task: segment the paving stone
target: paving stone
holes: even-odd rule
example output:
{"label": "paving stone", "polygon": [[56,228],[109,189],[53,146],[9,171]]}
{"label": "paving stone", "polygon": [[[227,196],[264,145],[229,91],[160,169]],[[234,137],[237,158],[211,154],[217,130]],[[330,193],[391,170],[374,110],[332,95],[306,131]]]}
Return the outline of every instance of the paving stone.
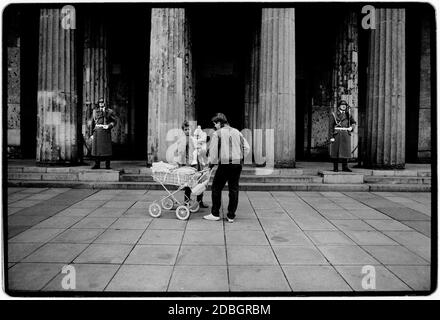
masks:
{"label": "paving stone", "polygon": [[121,217],[126,210],[127,209],[120,208],[116,208],[100,207],[89,214],[88,217],[117,217],[117,218]]}
{"label": "paving stone", "polygon": [[350,220],[357,219],[359,218],[353,215],[348,211],[343,209],[321,209],[317,211],[322,215],[329,220],[334,219],[345,219]]}
{"label": "paving stone", "polygon": [[58,213],[57,212],[57,216],[76,217],[76,216],[80,217],[84,217],[88,215],[93,211],[96,209],[90,208],[68,208],[64,210],[63,210]]}
{"label": "paving stone", "polygon": [[103,205],[103,208],[112,208],[127,209],[131,207],[136,201],[124,201],[122,200],[118,201],[114,200],[110,200]]}
{"label": "paving stone", "polygon": [[399,220],[424,220],[429,221],[430,217],[418,211],[408,208],[399,208],[395,207],[385,208],[378,207],[377,209],[387,215],[394,219]]}
{"label": "paving stone", "polygon": [[299,246],[308,245],[313,245],[307,236],[302,232],[292,232],[288,230],[271,230],[265,232],[271,245],[284,245],[288,246],[301,245]]}
{"label": "paving stone", "polygon": [[123,217],[132,218],[134,217],[139,218],[143,217],[147,218],[151,218],[151,217],[148,212],[148,209],[135,209],[131,208],[124,212]]}
{"label": "paving stone", "polygon": [[68,229],[62,233],[51,240],[50,242],[63,243],[91,243],[101,234],[106,230],[104,229]]}
{"label": "paving stone", "polygon": [[33,243],[46,242],[50,240],[65,230],[66,229],[29,229],[25,231],[16,236],[9,240],[9,242]]}
{"label": "paving stone", "polygon": [[264,232],[262,231],[252,231],[244,230],[234,231],[226,230],[225,234],[226,238],[226,243],[229,245],[269,245],[269,243]]}
{"label": "paving stone", "polygon": [[328,262],[325,258],[316,247],[308,246],[273,246],[273,249],[278,260],[281,265],[291,265],[289,264],[298,265],[328,265]]}
{"label": "paving stone", "polygon": [[184,245],[224,245],[225,243],[224,233],[221,231],[209,231],[191,230],[187,230],[184,235],[182,243]]}
{"label": "paving stone", "polygon": [[114,229],[129,229],[134,230],[138,229],[141,230],[145,230],[151,222],[153,218],[133,218],[121,217],[112,224],[109,228]]}
{"label": "paving stone", "polygon": [[58,243],[48,243],[40,248],[23,260],[23,262],[58,262],[69,263],[73,261],[87,246],[87,244]]}
{"label": "paving stone", "polygon": [[174,245],[180,245],[182,242],[184,230],[151,230],[146,230],[140,239],[138,244],[147,244],[151,245],[151,244]]}
{"label": "paving stone", "polygon": [[431,222],[429,221],[402,221],[402,223],[415,230],[430,238],[431,238]]}
{"label": "paving stone", "polygon": [[280,267],[281,266],[261,266],[250,265],[246,266],[229,266],[230,290],[234,292],[242,291],[251,292],[261,292],[265,291],[278,292],[289,292],[291,289]]}
{"label": "paving stone", "polygon": [[286,218],[278,219],[273,219],[261,218],[259,219],[260,223],[266,232],[270,231],[271,230],[284,230],[294,232],[301,232],[301,230],[295,222],[288,215]]}
{"label": "paving stone", "polygon": [[336,227],[334,226],[327,220],[321,216],[317,214],[315,215],[291,215],[297,225],[303,230],[336,230]]}
{"label": "paving stone", "polygon": [[41,246],[42,246],[42,243],[9,243],[7,246],[8,262],[19,262],[27,256],[33,252]]}
{"label": "paving stone", "polygon": [[68,228],[83,218],[81,217],[76,216],[70,217],[63,217],[53,216],[35,225],[34,228],[57,228],[64,229]]}
{"label": "paving stone", "polygon": [[102,206],[106,201],[99,200],[95,201],[84,200],[79,202],[78,202],[71,206],[71,208],[91,208],[96,209]]}
{"label": "paving stone", "polygon": [[276,265],[277,261],[274,254],[269,246],[249,246],[231,245],[227,245],[227,257],[228,265]]}
{"label": "paving stone", "polygon": [[427,237],[418,232],[406,231],[385,231],[384,234],[385,234],[400,244],[406,247],[413,252],[417,254],[426,260],[431,262],[431,240]]}
{"label": "paving stone", "polygon": [[363,280],[368,274],[371,275],[372,274],[363,269],[363,266],[335,266],[336,270],[339,272],[355,291],[372,291],[370,292],[379,291],[411,291],[411,289],[403,282],[393,274],[389,270],[382,266],[373,266],[375,271],[375,289],[363,288]]}
{"label": "paving stone", "polygon": [[174,265],[176,260],[177,255],[179,250],[179,246],[169,245],[136,245],[124,263],[129,264],[138,264],[161,265]]}
{"label": "paving stone", "polygon": [[29,200],[25,199],[27,200],[20,200],[8,204],[8,207],[13,208],[28,208],[36,205],[40,203],[41,203],[42,200]]}
{"label": "paving stone", "polygon": [[89,228],[96,229],[107,228],[117,220],[117,219],[113,217],[111,218],[99,218],[86,217],[71,227],[74,228],[86,229]]}
{"label": "paving stone", "polygon": [[[169,219],[159,218],[157,219],[153,219],[153,220],[148,227],[148,229],[172,230],[184,230],[186,226],[187,222],[188,221],[184,221],[176,219]],[[211,222],[214,223],[216,222]]]}
{"label": "paving stone", "polygon": [[7,237],[8,235],[8,240],[29,229],[29,226],[14,226],[8,225],[8,232]]}
{"label": "paving stone", "polygon": [[8,226],[24,226],[29,227],[34,226],[47,219],[47,216],[25,216],[18,213],[14,215],[9,217],[8,216],[7,223],[8,221]]}
{"label": "paving stone", "polygon": [[355,231],[347,230],[349,231],[344,231],[351,239],[359,245],[397,245],[397,243],[391,239],[380,232],[374,231]]}
{"label": "paving stone", "polygon": [[336,271],[333,267],[329,266],[289,266],[283,265],[282,267],[293,291],[294,292],[303,292],[307,291],[322,292],[349,292],[353,290]]}
{"label": "paving stone", "polygon": [[173,269],[173,267],[169,266],[138,265],[137,265],[122,265],[104,291],[127,292],[165,292],[167,289]]}
{"label": "paving stone", "polygon": [[376,210],[372,209],[353,209],[349,212],[360,219],[380,219],[384,220],[387,219],[391,219],[390,217]]}
{"label": "paving stone", "polygon": [[377,261],[358,246],[354,246],[346,245],[342,246],[338,245],[329,245],[325,246],[317,246],[321,252],[331,264],[336,265],[360,265],[379,264],[379,262]]}
{"label": "paving stone", "polygon": [[99,263],[120,264],[123,262],[133,248],[133,245],[121,244],[92,244],[82,252],[74,261],[76,263]]}
{"label": "paving stone", "polygon": [[227,266],[176,266],[172,274],[168,290],[170,292],[188,292],[192,291],[197,292],[207,292],[211,291],[216,292],[229,291]]}
{"label": "paving stone", "polygon": [[8,289],[14,291],[19,290],[32,291],[36,291],[41,289],[61,271],[64,264],[46,263],[18,263],[8,270]]}
{"label": "paving stone", "polygon": [[[212,223],[212,221],[210,221],[206,220],[201,217],[197,218],[191,216],[191,218],[187,223],[186,230],[190,230],[209,231],[209,230],[216,231],[223,231],[223,224],[221,223]],[[241,218],[240,223],[243,221]],[[239,224],[237,220],[236,219],[237,224]]]}
{"label": "paving stone", "polygon": [[342,232],[338,231],[305,231],[306,235],[317,245],[328,245],[332,244],[351,245],[355,245],[355,243]]}
{"label": "paving stone", "polygon": [[9,216],[14,214],[24,209],[22,208],[9,208],[9,206],[6,210],[6,211],[8,215]]}
{"label": "paving stone", "polygon": [[185,246],[185,245],[181,247],[177,258],[176,265],[226,265],[226,252],[224,246]]}
{"label": "paving stone", "polygon": [[54,278],[47,286],[43,288],[43,291],[59,291],[63,292],[74,291],[92,291],[99,292],[103,291],[115,274],[119,267],[119,265],[105,264],[71,264],[70,266],[74,267],[76,278],[75,289],[64,289],[62,286],[63,278],[66,274],[61,273]]}
{"label": "paving stone", "polygon": [[142,234],[144,230],[137,230],[117,229],[108,229],[98,237],[93,243],[99,243],[120,244],[134,244],[138,241]]}
{"label": "paving stone", "polygon": [[341,230],[351,230],[364,231],[368,231],[375,230],[369,225],[361,220],[331,220],[329,221],[335,225],[335,226]]}
{"label": "paving stone", "polygon": [[425,260],[410,251],[402,246],[362,246],[367,251],[376,259],[385,265],[427,265],[430,263]]}
{"label": "paving stone", "polygon": [[411,228],[395,220],[365,220],[365,222],[369,224],[375,228],[376,229],[382,231],[411,231]]}
{"label": "paving stone", "polygon": [[[232,230],[230,231],[244,230],[259,231],[263,230],[263,229],[258,220],[250,219],[243,219],[237,218],[234,223],[226,223],[224,227],[226,231]],[[189,229],[189,226],[186,228]]]}
{"label": "paving stone", "polygon": [[414,290],[421,291],[427,291],[431,290],[430,266],[387,266],[388,270],[389,269],[401,279]]}
{"label": "paving stone", "polygon": [[21,211],[20,210],[20,215],[27,216],[44,216],[49,217],[54,215],[67,208],[68,205],[56,205],[52,204],[51,205],[49,201],[42,203],[29,208],[26,208]]}
{"label": "paving stone", "polygon": [[34,194],[28,197],[27,196],[27,200],[47,200],[52,198],[58,195],[56,194],[58,193],[37,193],[39,194]]}

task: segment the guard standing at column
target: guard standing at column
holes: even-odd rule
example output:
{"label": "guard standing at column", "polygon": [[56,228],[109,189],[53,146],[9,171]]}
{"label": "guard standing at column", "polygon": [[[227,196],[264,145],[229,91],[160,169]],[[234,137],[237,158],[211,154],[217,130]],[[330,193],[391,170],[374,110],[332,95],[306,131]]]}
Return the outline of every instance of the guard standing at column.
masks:
{"label": "guard standing at column", "polygon": [[92,145],[92,155],[95,159],[95,164],[91,169],[100,169],[100,161],[104,160],[106,165],[106,169],[110,169],[110,161],[112,154],[112,150],[111,129],[115,126],[116,122],[116,118],[113,110],[109,109],[106,105],[103,98],[100,98],[98,102],[98,108],[93,109],[92,122],[92,130],[93,134]]}
{"label": "guard standing at column", "polygon": [[330,140],[331,143],[330,148],[330,157],[332,158],[334,166],[334,172],[338,172],[338,162],[342,162],[342,171],[347,172],[352,172],[348,167],[348,161],[351,157],[351,133],[356,123],[351,114],[350,109],[346,101],[341,100],[339,104],[338,109],[336,113],[332,112],[331,119],[331,123],[332,137]]}

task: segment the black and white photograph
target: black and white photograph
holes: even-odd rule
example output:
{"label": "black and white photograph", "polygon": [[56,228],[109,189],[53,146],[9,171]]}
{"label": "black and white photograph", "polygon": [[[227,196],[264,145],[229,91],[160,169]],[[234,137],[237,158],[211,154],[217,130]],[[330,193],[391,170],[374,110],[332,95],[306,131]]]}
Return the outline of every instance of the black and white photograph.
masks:
{"label": "black and white photograph", "polygon": [[[426,2],[74,2],[4,3],[2,13],[2,157],[3,290],[10,297],[221,297],[255,297],[428,296],[437,290],[437,130],[436,7]],[[269,314],[267,303],[232,309],[235,314]],[[176,304],[167,314],[185,312]]]}

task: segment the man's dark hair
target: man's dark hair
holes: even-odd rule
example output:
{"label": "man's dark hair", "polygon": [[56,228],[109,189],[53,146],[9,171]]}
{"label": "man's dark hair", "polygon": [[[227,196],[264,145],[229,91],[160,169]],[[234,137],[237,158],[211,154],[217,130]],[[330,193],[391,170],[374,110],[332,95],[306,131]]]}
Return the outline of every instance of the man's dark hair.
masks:
{"label": "man's dark hair", "polygon": [[227,124],[228,122],[226,116],[222,113],[216,113],[216,115],[210,120],[215,123],[218,122],[220,122],[221,125]]}
{"label": "man's dark hair", "polygon": [[182,129],[183,130],[188,127],[190,126],[188,121],[186,120],[184,120],[181,127]]}

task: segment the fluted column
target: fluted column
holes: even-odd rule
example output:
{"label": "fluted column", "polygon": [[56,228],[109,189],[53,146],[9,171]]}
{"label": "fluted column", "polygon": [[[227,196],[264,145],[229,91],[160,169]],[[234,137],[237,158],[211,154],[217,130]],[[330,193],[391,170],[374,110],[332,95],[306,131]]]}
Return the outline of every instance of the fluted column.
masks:
{"label": "fluted column", "polygon": [[422,160],[431,158],[431,102],[432,104],[431,97],[431,83],[432,79],[431,70],[431,18],[429,14],[424,14],[421,19],[421,35],[420,80],[419,114],[418,150],[418,158]]}
{"label": "fluted column", "polygon": [[[262,129],[268,139],[267,129],[273,129],[274,143],[274,160],[267,159],[269,164],[272,160],[277,167],[295,167],[295,161],[295,88],[295,8],[262,8],[261,28],[261,45],[259,71],[259,99],[256,117],[258,127]],[[267,150],[263,146],[263,154],[267,154]],[[261,154],[259,150],[254,151]]]}
{"label": "fluted column", "polygon": [[109,92],[108,87],[109,83],[108,60],[108,42],[107,29],[104,21],[104,17],[98,12],[88,12],[84,20],[84,40],[83,63],[83,94],[82,133],[86,141],[92,134],[91,128],[92,112],[94,107],[98,102],[99,98],[103,97],[107,104],[109,104]]}
{"label": "fluted column", "polygon": [[76,69],[75,42],[75,29],[61,23],[63,16],[60,9],[40,9],[39,46],[38,87],[38,112],[37,135],[37,153],[36,158],[38,163],[75,163],[78,159],[78,128],[77,123],[78,119],[77,102]]}
{"label": "fluted column", "polygon": [[392,168],[403,168],[405,164],[405,9],[376,9],[376,29],[372,29],[369,42],[369,57],[367,93],[367,136],[366,165],[371,167]]}
{"label": "fluted column", "polygon": [[190,121],[194,120],[194,80],[192,66],[191,45],[189,27],[185,9],[181,8],[153,8],[151,15],[150,69],[149,83],[148,116],[148,164],[160,160],[165,161],[167,149],[175,140],[184,118]]}
{"label": "fluted column", "polygon": [[359,129],[358,108],[358,25],[356,12],[347,12],[344,16],[340,24],[336,40],[336,49],[334,59],[332,82],[333,92],[333,103],[334,111],[336,111],[338,102],[343,99],[349,104],[351,113],[357,124],[352,132],[351,137],[352,158],[358,158],[358,133]]}

